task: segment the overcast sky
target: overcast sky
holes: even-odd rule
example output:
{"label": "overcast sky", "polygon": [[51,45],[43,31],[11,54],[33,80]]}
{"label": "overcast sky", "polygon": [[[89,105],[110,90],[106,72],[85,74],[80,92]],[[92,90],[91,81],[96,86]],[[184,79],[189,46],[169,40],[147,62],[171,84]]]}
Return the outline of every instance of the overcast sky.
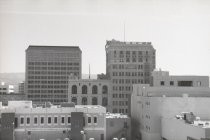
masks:
{"label": "overcast sky", "polygon": [[151,42],[156,50],[156,67],[163,70],[167,70],[174,75],[210,75],[210,0],[118,0],[0,0],[0,73],[11,72],[25,72],[25,49],[30,45],[60,45],[73,46],[78,45],[82,51],[82,73],[88,73],[88,65],[91,64],[91,74],[105,73],[106,64],[105,51],[106,40],[114,39],[123,41],[124,29],[125,22],[125,41]]}

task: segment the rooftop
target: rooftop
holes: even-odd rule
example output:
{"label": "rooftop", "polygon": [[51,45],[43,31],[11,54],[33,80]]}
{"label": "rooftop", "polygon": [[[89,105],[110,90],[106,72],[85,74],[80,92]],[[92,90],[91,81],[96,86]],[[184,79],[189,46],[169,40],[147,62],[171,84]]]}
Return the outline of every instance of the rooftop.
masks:
{"label": "rooftop", "polygon": [[117,113],[106,113],[106,118],[128,118],[128,116],[123,114]]}
{"label": "rooftop", "polygon": [[40,45],[30,45],[27,49],[26,51],[31,50],[69,50],[67,51],[72,50],[79,50],[81,52],[80,48],[78,47],[80,46],[54,46]]}

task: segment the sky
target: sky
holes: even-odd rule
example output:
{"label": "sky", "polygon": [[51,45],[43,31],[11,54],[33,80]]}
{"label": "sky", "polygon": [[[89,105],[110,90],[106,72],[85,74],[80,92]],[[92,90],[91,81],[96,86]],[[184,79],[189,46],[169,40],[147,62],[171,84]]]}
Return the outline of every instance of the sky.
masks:
{"label": "sky", "polygon": [[25,51],[29,45],[52,45],[79,46],[82,51],[82,73],[88,73],[90,64],[92,74],[106,73],[106,63],[105,48],[106,40],[114,39],[123,41],[125,31],[125,41],[151,42],[156,50],[156,68],[169,71],[173,75],[210,75],[210,0],[0,0],[0,73],[25,72]]}

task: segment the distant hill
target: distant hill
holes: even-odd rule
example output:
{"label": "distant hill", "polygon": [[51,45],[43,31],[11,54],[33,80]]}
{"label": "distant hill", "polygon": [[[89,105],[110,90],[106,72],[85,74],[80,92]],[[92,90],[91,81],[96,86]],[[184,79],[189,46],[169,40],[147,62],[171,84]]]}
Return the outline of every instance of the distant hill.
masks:
{"label": "distant hill", "polygon": [[[15,91],[16,92],[18,92],[18,84],[23,81],[25,81],[25,73],[0,73],[0,83],[3,82],[7,83],[8,84],[14,85]],[[89,74],[82,74],[82,78],[84,79],[88,79],[89,78]],[[91,79],[97,79],[97,74],[91,74]]]}

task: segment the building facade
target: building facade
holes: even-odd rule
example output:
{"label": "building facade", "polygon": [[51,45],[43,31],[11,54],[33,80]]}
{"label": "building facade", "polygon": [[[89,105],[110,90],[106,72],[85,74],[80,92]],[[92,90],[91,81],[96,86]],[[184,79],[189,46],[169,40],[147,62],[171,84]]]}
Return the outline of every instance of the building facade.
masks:
{"label": "building facade", "polygon": [[78,105],[101,105],[107,108],[107,111],[110,111],[111,107],[110,103],[111,99],[111,93],[110,80],[90,79],[70,79],[69,81],[68,100],[69,102],[73,102]]}
{"label": "building facade", "polygon": [[133,139],[154,140],[161,139],[161,128],[162,130],[161,119],[163,117],[169,118],[173,117],[181,112],[192,112],[204,119],[210,119],[210,113],[209,109],[210,101],[210,87],[180,87],[176,86],[170,87],[167,86],[151,87],[148,85],[138,85],[134,85],[133,90],[131,101],[132,103],[131,107],[132,125],[132,133]]}
{"label": "building facade", "polygon": [[18,89],[18,93],[20,94],[24,94],[25,92],[25,84],[26,83],[22,82],[20,84],[19,82]]}
{"label": "building facade", "polygon": [[151,43],[152,42],[122,42],[114,40],[110,40],[112,41],[107,41],[105,46],[106,52],[106,72],[107,76],[111,79],[112,85],[112,107],[113,105],[112,112],[114,113],[118,112],[119,113],[123,113],[130,114],[130,98],[132,91],[132,86],[133,84],[142,83],[150,84],[151,82],[151,73],[154,69],[156,64],[155,63],[156,52]]}
{"label": "building facade", "polygon": [[34,140],[38,140],[43,139],[47,140],[51,139],[56,140],[72,139],[81,140],[88,140],[93,137],[96,140],[106,140],[106,109],[101,106],[93,106],[89,105],[83,106],[79,105],[73,106],[68,106],[62,107],[62,104],[60,107],[56,106],[46,107],[45,108],[41,107],[32,107],[32,102],[26,100],[25,103],[16,101],[17,102],[10,102],[7,107],[1,107],[1,136],[0,134],[2,140],[29,140],[27,139]]}
{"label": "building facade", "polygon": [[159,70],[159,71],[156,70],[152,72],[152,80],[153,78],[152,86],[157,87],[163,86],[172,87],[209,87],[209,77],[207,76],[185,76],[169,75],[169,72],[167,71],[163,71]]}
{"label": "building facade", "polygon": [[29,46],[26,52],[26,62],[25,85],[25,89],[28,99],[33,101],[33,103],[37,104],[41,104],[49,101],[54,104],[59,104],[63,102],[68,102],[68,82],[69,76],[76,76],[79,80],[81,77],[81,51],[79,47],[69,46]]}
{"label": "building facade", "polygon": [[10,94],[14,93],[14,86],[13,85],[5,84],[3,81],[0,85],[0,95]]}

